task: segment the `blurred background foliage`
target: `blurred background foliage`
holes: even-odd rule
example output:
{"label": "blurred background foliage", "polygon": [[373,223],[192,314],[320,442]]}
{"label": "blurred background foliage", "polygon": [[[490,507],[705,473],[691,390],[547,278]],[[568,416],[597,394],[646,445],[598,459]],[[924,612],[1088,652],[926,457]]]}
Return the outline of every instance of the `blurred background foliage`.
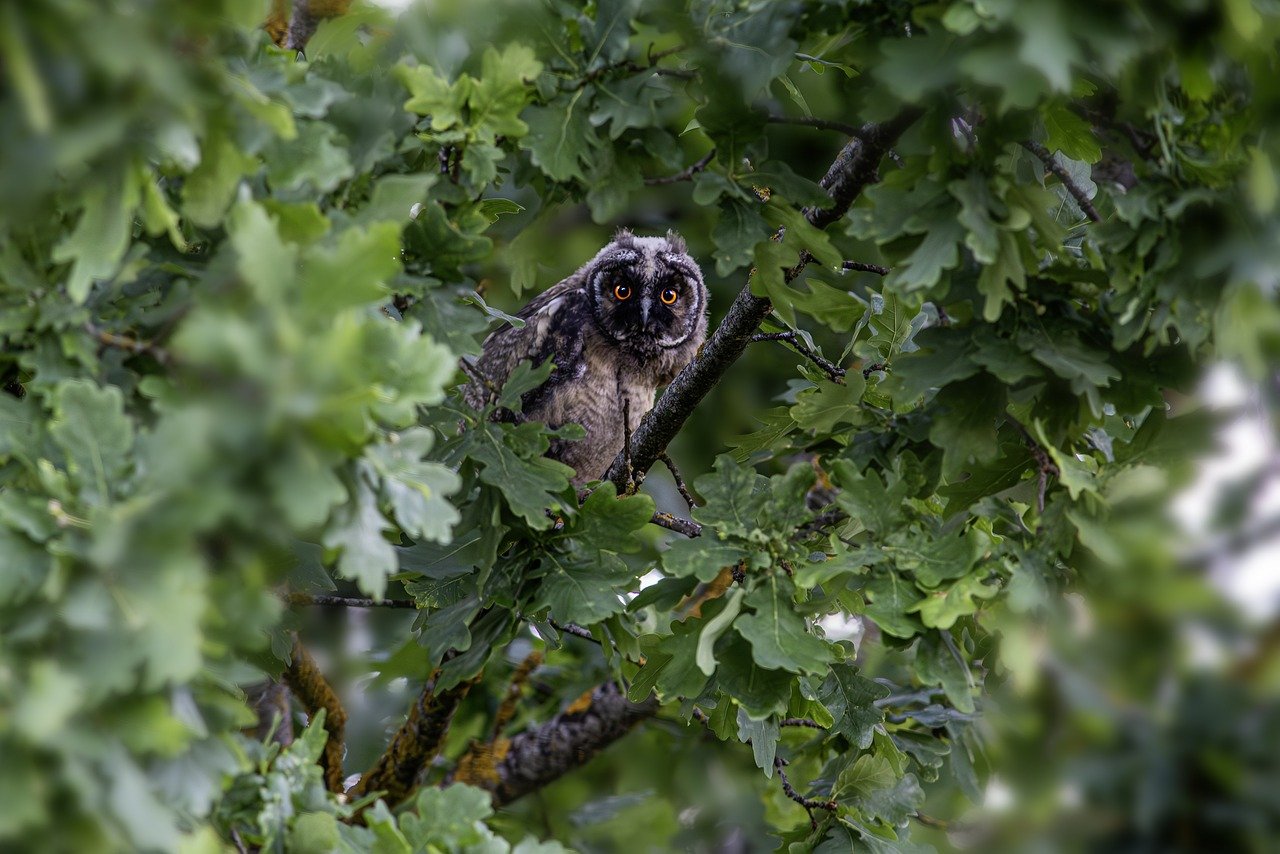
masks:
{"label": "blurred background foliage", "polygon": [[[1132,2],[655,0],[427,2],[396,10],[358,2],[321,22],[302,57],[270,44],[263,0],[0,0],[0,843],[8,850],[613,850],[1269,850],[1280,837],[1280,630],[1248,621],[1221,593],[1208,567],[1275,529],[1255,511],[1276,482],[1277,464],[1238,481],[1211,515],[1214,540],[1189,537],[1167,511],[1225,418],[1196,395],[1207,368],[1229,362],[1250,384],[1246,402],[1274,429],[1280,340],[1279,7],[1268,0]],[[833,378],[784,342],[754,343],[683,428],[671,451],[702,500],[694,541],[645,523],[653,509],[687,514],[667,472],[655,471],[638,497],[577,502],[563,472],[541,460],[546,430],[489,421],[460,403],[458,363],[531,295],[575,270],[621,225],[647,234],[677,228],[708,274],[714,325],[745,282],[775,303],[766,331],[792,331],[847,372]],[[426,782],[444,783],[472,739],[485,739],[515,667],[535,648],[546,653],[500,738],[545,721],[602,680],[622,679],[636,701],[655,691],[663,710],[589,764],[496,813],[478,788],[427,785],[397,809],[373,805],[360,824],[320,778],[324,728],[295,700],[288,748],[256,737],[244,690],[282,672],[297,631],[346,706],[346,772],[369,769],[438,665],[438,685],[475,679]],[[921,111],[848,216],[821,232],[798,216],[852,129],[917,107]],[[680,597],[736,564],[746,577],[690,615]],[[315,594],[411,601],[417,609],[308,607]],[[780,785],[776,754],[796,790],[836,807],[804,809]],[[781,276],[805,252],[816,259],[795,283]],[[844,260],[888,267],[887,275],[841,268]],[[594,641],[559,633],[577,622]]]}

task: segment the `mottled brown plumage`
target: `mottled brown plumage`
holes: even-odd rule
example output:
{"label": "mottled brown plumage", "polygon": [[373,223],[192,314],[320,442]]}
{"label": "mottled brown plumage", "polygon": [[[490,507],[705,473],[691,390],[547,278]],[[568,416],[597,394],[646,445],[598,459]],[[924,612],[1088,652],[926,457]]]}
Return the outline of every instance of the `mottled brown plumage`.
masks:
{"label": "mottled brown plumage", "polygon": [[[600,477],[623,446],[625,410],[633,430],[653,404],[656,390],[669,382],[692,358],[706,337],[708,296],[700,270],[678,235],[644,238],[622,231],[581,269],[529,302],[517,315],[526,322],[522,328],[506,327],[489,335],[476,368],[497,386],[502,386],[522,359],[539,365],[550,358],[556,367],[546,382],[522,396],[524,415],[554,427],[577,422],[587,431],[582,441],[553,443],[550,455],[575,468],[577,486]],[[485,403],[486,389],[474,380],[466,389],[467,402],[478,408]]]}

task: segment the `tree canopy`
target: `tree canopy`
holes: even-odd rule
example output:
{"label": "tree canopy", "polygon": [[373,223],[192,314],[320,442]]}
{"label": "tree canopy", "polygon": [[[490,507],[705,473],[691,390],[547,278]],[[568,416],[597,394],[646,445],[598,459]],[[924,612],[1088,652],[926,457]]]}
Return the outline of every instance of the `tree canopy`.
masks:
{"label": "tree canopy", "polygon": [[[0,1],[0,845],[45,850],[497,851],[648,850],[922,851],[959,845],[1148,850],[1262,850],[1280,834],[1279,631],[1256,636],[1214,589],[1165,507],[1213,436],[1214,418],[1193,396],[1205,366],[1231,360],[1274,396],[1280,337],[1279,10],[1273,2],[595,0],[591,3],[439,0],[395,12],[362,3],[293,3],[320,22],[301,53],[272,44],[264,0]],[[519,400],[551,367],[521,369],[481,412],[462,402],[469,360],[525,300],[579,267],[617,228],[682,234],[708,276],[713,334],[598,485],[580,495],[547,447],[576,433],[520,418]],[[1209,637],[1222,660],[1199,661],[1191,641]]]}

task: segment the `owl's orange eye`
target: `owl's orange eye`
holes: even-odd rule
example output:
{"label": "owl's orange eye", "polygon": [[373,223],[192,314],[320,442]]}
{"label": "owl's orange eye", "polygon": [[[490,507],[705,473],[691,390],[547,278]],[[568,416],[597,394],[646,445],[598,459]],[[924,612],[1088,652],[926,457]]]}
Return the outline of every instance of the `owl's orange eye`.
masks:
{"label": "owl's orange eye", "polygon": [[613,292],[616,299],[620,301],[624,301],[630,298],[631,294],[631,289],[626,285],[619,284],[615,287]]}
{"label": "owl's orange eye", "polygon": [[668,288],[661,291],[660,298],[663,303],[667,305],[674,305],[678,299],[678,292],[672,288]]}

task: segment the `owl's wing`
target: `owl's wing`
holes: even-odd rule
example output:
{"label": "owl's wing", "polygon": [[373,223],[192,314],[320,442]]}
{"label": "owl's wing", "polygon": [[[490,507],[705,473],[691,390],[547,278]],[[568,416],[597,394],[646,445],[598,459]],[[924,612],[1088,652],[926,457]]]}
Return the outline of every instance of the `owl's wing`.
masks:
{"label": "owl's wing", "polygon": [[[556,364],[553,372],[542,385],[526,393],[521,400],[525,413],[536,410],[541,400],[557,387],[572,377],[582,364],[585,329],[590,320],[587,294],[576,281],[567,280],[551,288],[531,301],[516,315],[526,322],[522,328],[507,327],[494,332],[486,339],[477,368],[498,387],[503,386],[516,366],[525,359],[537,366],[550,359]],[[468,399],[474,406],[483,401],[483,390],[473,385],[468,387]]]}

